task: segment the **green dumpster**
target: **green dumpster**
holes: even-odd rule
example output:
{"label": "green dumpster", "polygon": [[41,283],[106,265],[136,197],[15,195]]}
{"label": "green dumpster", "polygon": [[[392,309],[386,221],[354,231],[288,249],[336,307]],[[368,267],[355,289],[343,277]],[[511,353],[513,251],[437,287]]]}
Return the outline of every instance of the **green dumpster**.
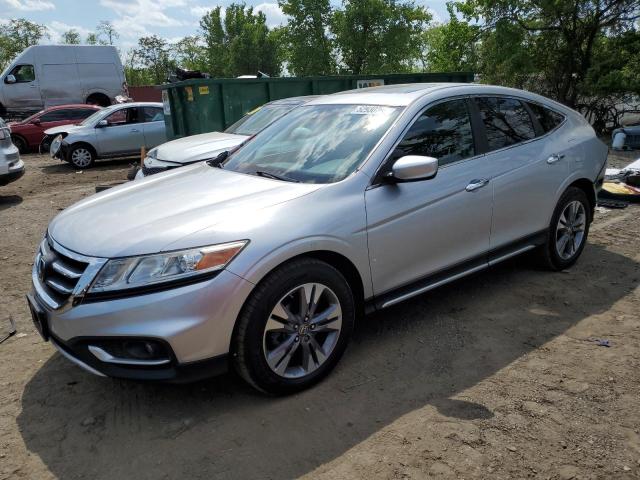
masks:
{"label": "green dumpster", "polygon": [[161,86],[168,140],[196,134],[223,130],[250,111],[270,101],[295,96],[328,94],[346,90],[393,84],[437,82],[456,82],[467,83],[473,81],[473,73],[458,72],[454,73],[420,73],[404,74],[297,77],[223,79],[197,79],[168,84]]}

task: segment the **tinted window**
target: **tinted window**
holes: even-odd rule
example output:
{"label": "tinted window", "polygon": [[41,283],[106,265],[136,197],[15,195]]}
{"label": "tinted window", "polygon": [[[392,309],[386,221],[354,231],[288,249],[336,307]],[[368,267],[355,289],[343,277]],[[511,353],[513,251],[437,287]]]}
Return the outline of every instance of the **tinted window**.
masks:
{"label": "tinted window", "polygon": [[537,119],[545,133],[550,131],[557,127],[564,119],[563,115],[554,111],[537,104],[532,103],[528,103],[528,105]]}
{"label": "tinted window", "polygon": [[506,147],[535,137],[535,132],[532,120],[528,112],[524,106],[519,100],[503,98],[491,98],[481,97],[476,99],[482,120],[484,124],[489,148],[490,151]]}
{"label": "tinted window", "polygon": [[70,120],[77,117],[72,116],[73,110],[56,110],[46,113],[39,118],[41,122],[50,122],[59,121]]}
{"label": "tinted window", "polygon": [[408,155],[415,155],[430,156],[438,159],[441,166],[446,164],[474,156],[475,152],[473,137],[469,114],[465,100],[456,100],[436,105],[428,109],[416,120],[397,147],[393,157]]}
{"label": "tinted window", "polygon": [[96,110],[90,109],[74,109],[70,111],[70,118],[75,120],[76,119],[81,120],[87,118],[97,111]]}
{"label": "tinted window", "polygon": [[153,107],[144,107],[144,122],[148,122],[163,121],[164,119],[163,111],[161,108]]}
{"label": "tinted window", "polygon": [[138,122],[138,108],[124,108],[116,111],[112,113],[105,118],[110,126],[124,125]]}
{"label": "tinted window", "polygon": [[31,65],[19,65],[14,68],[10,73],[16,78],[16,82],[20,83],[25,82],[31,82],[35,80],[35,76],[34,67]]}

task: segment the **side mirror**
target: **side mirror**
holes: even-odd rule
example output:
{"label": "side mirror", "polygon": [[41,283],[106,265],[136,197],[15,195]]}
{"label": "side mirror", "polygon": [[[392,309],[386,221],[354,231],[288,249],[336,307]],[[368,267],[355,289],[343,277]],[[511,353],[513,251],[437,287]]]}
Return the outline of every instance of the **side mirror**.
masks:
{"label": "side mirror", "polygon": [[103,119],[104,120],[101,120],[96,124],[96,128],[103,128],[108,126],[109,124],[107,120]]}
{"label": "side mirror", "polygon": [[31,123],[34,125],[39,125],[41,124],[41,120],[37,118],[38,119],[34,119]]}
{"label": "side mirror", "polygon": [[10,74],[5,77],[5,83],[8,84],[15,84],[17,81],[15,76],[11,74]]}
{"label": "side mirror", "polygon": [[432,178],[437,174],[438,168],[438,160],[432,157],[412,155],[408,155],[400,158],[393,164],[391,171],[387,177],[390,181],[401,182],[407,182],[423,180]]}

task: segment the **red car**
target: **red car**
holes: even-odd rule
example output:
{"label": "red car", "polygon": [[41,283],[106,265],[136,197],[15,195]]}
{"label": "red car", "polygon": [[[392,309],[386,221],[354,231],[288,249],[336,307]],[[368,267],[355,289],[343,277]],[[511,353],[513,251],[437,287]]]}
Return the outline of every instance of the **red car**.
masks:
{"label": "red car", "polygon": [[[89,116],[102,108],[94,105],[80,104],[65,105],[50,107],[35,114],[22,121],[18,122],[10,123],[11,131],[11,138],[15,146],[19,149],[20,153],[27,153],[32,150],[38,150],[45,136],[44,131],[53,127],[81,122]],[[43,145],[44,149],[48,151],[48,145]]]}

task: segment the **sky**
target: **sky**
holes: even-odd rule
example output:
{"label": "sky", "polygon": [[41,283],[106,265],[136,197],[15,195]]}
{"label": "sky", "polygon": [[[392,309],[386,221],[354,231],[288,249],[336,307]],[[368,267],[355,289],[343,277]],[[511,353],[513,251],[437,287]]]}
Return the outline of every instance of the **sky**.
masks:
{"label": "sky", "polygon": [[[126,50],[134,46],[139,37],[155,34],[170,41],[175,41],[185,36],[195,34],[198,29],[199,20],[206,11],[218,5],[224,7],[234,0],[224,0],[217,2],[208,2],[204,0],[0,0],[0,22],[15,18],[24,18],[47,26],[50,34],[49,43],[56,43],[63,32],[72,28],[80,32],[83,40],[101,20],[110,20],[120,35],[117,45]],[[269,26],[275,26],[287,22],[278,5],[276,0],[246,0],[245,3],[261,11],[266,15]],[[446,0],[416,0],[416,3],[426,6],[433,14],[436,21],[446,20],[448,16],[446,10]],[[331,0],[339,6],[339,0]]]}

